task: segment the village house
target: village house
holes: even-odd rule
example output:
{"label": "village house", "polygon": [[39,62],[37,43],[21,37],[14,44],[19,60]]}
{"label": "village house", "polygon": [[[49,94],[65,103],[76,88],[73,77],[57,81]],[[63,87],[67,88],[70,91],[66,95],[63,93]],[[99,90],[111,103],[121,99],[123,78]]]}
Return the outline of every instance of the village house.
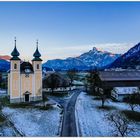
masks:
{"label": "village house", "polygon": [[133,93],[137,93],[139,92],[140,82],[140,71],[134,70],[136,71],[130,71],[126,70],[124,71],[100,71],[95,74],[95,90],[98,94],[98,92],[104,94],[104,93],[107,94],[107,93],[118,100],[122,101],[124,97],[128,96],[128,95]]}

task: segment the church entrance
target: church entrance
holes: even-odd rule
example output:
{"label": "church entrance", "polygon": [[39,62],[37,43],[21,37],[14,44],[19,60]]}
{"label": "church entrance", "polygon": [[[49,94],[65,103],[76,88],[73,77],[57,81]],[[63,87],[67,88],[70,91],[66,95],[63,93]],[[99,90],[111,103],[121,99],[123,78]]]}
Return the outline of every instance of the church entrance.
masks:
{"label": "church entrance", "polygon": [[29,102],[29,94],[25,94],[25,102]]}

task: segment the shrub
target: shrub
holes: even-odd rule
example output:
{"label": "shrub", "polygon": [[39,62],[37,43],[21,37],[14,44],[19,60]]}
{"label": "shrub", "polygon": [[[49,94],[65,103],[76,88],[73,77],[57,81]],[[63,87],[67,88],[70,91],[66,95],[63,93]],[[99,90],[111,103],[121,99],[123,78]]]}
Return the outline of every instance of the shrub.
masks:
{"label": "shrub", "polygon": [[140,119],[140,112],[132,111],[129,110],[125,110],[121,112],[129,119],[133,121],[138,121],[139,123]]}

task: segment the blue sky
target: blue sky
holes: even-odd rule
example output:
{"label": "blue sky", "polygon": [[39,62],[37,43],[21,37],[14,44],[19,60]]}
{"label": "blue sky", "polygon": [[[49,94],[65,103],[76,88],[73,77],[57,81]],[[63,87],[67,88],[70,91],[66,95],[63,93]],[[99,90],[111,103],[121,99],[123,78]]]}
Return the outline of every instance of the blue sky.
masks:
{"label": "blue sky", "polygon": [[100,49],[107,51],[111,51],[114,53],[124,53],[136,43],[140,42],[140,2],[0,2],[0,41],[1,45],[0,50],[0,54],[10,54],[13,48],[14,44],[14,36],[18,37],[17,38],[17,47],[21,54],[21,58],[27,60],[31,59],[36,45],[36,39],[40,40],[39,41],[39,48],[43,58],[45,60],[57,58],[64,58],[72,56],[76,56],[82,53],[91,49],[95,46]]}

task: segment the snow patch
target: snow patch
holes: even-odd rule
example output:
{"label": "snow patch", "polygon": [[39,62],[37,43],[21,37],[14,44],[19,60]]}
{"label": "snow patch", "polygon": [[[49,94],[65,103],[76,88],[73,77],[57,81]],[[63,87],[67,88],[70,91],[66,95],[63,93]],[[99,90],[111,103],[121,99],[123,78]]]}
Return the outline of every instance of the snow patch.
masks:
{"label": "snow patch", "polygon": [[[77,123],[79,127],[79,130],[80,136],[93,136],[97,137],[106,136],[112,136],[114,135],[112,132],[114,128],[111,126],[107,119],[105,119],[105,115],[112,111],[116,110],[114,109],[110,110],[106,110],[98,109],[99,106],[101,106],[101,101],[99,100],[94,100],[94,97],[92,96],[87,95],[85,92],[82,92],[77,99],[76,106],[76,111]],[[116,108],[116,109],[121,111],[122,110],[130,110],[129,106],[128,105],[124,103],[121,103],[109,101],[105,103],[107,106]],[[140,132],[138,131],[131,133],[127,136],[140,136]],[[135,122],[131,124],[131,125],[136,128],[140,128],[140,124],[139,122]],[[139,111],[140,113],[140,111],[137,107],[137,111]]]}
{"label": "snow patch", "polygon": [[26,136],[57,136],[59,132],[60,114],[60,110],[57,109],[59,108],[56,108],[48,110],[42,110],[30,108],[26,109],[16,108],[16,109],[14,108],[4,107],[2,111],[14,124],[16,128],[22,132]]}

